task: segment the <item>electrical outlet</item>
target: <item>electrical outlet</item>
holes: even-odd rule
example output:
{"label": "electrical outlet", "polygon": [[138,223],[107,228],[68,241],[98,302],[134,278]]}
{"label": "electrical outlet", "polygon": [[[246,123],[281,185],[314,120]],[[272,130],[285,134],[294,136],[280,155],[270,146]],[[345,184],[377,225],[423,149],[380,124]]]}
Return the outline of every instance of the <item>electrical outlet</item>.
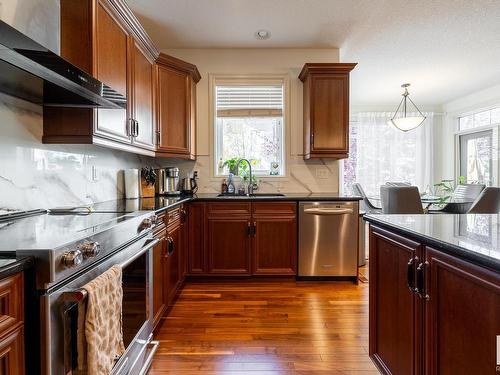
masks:
{"label": "electrical outlet", "polygon": [[99,180],[99,171],[97,167],[96,166],[92,166],[91,169],[91,181],[95,182]]}
{"label": "electrical outlet", "polygon": [[316,171],[316,178],[321,179],[328,179],[330,174],[328,169],[326,168],[317,168]]}

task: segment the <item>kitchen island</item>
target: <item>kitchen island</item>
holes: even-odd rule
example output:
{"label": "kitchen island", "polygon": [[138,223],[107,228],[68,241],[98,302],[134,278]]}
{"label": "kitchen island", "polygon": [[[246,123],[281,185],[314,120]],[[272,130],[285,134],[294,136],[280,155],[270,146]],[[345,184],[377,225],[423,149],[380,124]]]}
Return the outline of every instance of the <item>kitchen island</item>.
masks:
{"label": "kitchen island", "polygon": [[498,215],[368,215],[364,218],[370,223],[370,318],[369,355],[383,374],[491,374],[500,373],[497,361],[497,337],[500,333],[500,223]]}

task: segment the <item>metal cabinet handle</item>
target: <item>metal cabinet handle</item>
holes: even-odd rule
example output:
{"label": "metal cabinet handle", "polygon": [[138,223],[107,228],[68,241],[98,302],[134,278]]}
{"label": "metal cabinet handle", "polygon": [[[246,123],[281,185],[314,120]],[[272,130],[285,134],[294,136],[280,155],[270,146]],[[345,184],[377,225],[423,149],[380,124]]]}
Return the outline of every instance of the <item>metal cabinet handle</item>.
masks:
{"label": "metal cabinet handle", "polygon": [[135,137],[138,137],[139,135],[139,123],[136,119],[135,121],[136,124],[135,129],[136,129],[135,133]]}
{"label": "metal cabinet handle", "polygon": [[337,215],[352,214],[354,209],[350,208],[308,208],[304,210],[304,213],[308,214],[319,215]]}
{"label": "metal cabinet handle", "polygon": [[257,229],[257,225],[256,221],[254,221],[253,226],[253,236],[256,236]]}
{"label": "metal cabinet handle", "polygon": [[174,242],[173,238],[169,236],[169,237],[166,238],[167,242],[167,252],[166,256],[169,257],[174,253],[175,245],[174,247]]}
{"label": "metal cabinet handle", "polygon": [[134,119],[130,118],[128,118],[127,123],[126,130],[128,138],[129,137],[133,137],[134,135]]}
{"label": "metal cabinet handle", "polygon": [[408,261],[407,266],[407,285],[409,289],[411,292],[415,292],[415,268],[414,266],[415,258],[413,257]]}
{"label": "metal cabinet handle", "polygon": [[426,261],[419,264],[416,270],[416,286],[415,291],[419,296],[421,298],[428,300],[430,299],[430,296],[426,293],[425,288],[425,268],[429,263]]}
{"label": "metal cabinet handle", "polygon": [[251,224],[249,221],[247,224],[247,235],[249,238],[252,234]]}

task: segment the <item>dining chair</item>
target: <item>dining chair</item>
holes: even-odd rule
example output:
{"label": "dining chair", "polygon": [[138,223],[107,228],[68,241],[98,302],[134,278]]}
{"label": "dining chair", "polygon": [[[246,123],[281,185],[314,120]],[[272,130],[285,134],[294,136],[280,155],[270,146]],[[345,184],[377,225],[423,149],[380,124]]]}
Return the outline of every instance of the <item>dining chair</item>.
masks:
{"label": "dining chair", "polygon": [[471,207],[467,213],[476,214],[496,214],[500,212],[500,187],[486,187],[480,194]]}
{"label": "dining chair", "polygon": [[411,186],[411,184],[407,182],[393,182],[389,181],[384,184],[387,186]]}
{"label": "dining chair", "polygon": [[452,194],[452,200],[468,200],[472,201],[476,200],[483,190],[484,190],[485,186],[484,184],[458,184],[454,190]]}
{"label": "dining chair", "polygon": [[361,205],[360,209],[365,212],[368,213],[380,213],[382,212],[381,208],[374,206],[369,199],[361,185],[361,184],[357,183],[353,183],[353,190],[354,194],[355,194],[362,197],[364,199],[361,201]]}
{"label": "dining chair", "polygon": [[424,213],[418,187],[414,186],[392,186],[382,185],[380,188],[380,195],[382,203],[382,214],[422,214]]}

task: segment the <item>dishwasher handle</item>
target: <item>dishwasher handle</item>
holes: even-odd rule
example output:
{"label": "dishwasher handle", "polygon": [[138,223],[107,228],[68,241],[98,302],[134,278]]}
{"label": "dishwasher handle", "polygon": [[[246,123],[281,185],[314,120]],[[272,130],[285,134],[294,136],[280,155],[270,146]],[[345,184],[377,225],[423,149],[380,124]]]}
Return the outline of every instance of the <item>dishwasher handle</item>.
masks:
{"label": "dishwasher handle", "polygon": [[310,208],[304,209],[304,213],[308,214],[317,215],[340,215],[351,214],[354,212],[352,208],[335,208],[331,207],[327,208],[326,207],[320,208],[322,207],[318,207],[314,208]]}

